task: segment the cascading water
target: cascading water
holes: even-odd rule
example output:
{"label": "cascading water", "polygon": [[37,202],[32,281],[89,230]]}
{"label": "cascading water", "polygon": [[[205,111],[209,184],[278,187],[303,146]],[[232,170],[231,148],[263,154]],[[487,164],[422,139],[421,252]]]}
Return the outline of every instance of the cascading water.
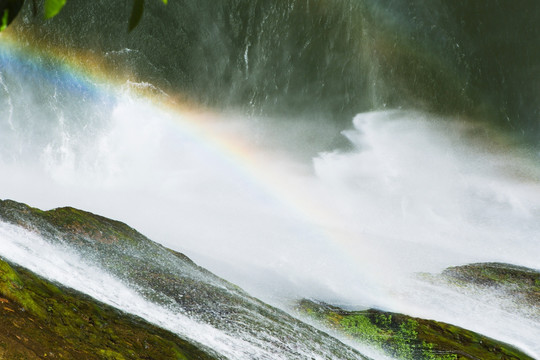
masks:
{"label": "cascading water", "polygon": [[[158,29],[177,22],[152,4],[147,11],[147,19],[130,39],[112,21],[103,28],[117,30],[118,39],[87,30],[80,11],[84,8],[95,21],[107,2],[87,2],[65,9],[67,15],[42,25],[26,13],[7,35],[0,35],[0,195],[43,208],[70,205],[124,221],[160,243],[185,253],[204,266],[278,306],[302,296],[355,306],[373,306],[453,323],[519,346],[534,356],[540,356],[538,317],[525,311],[512,313],[495,303],[485,304],[483,293],[473,297],[416,279],[416,272],[439,272],[447,266],[494,260],[540,269],[540,170],[536,145],[537,105],[532,99],[522,108],[515,105],[533,97],[534,87],[527,81],[515,95],[517,80],[534,74],[535,49],[525,55],[526,69],[504,58],[499,73],[483,54],[502,51],[497,44],[479,44],[471,21],[485,19],[473,6],[432,3],[423,7],[355,1],[291,1],[276,3],[228,1],[217,7],[204,1],[170,5],[183,21],[170,40],[157,41],[148,30],[151,24]],[[72,71],[64,60],[42,51],[36,29],[42,29],[71,55],[85,42],[105,64],[102,71],[116,70],[113,82]],[[18,247],[30,246],[13,240],[12,230],[2,227],[0,255],[53,278],[39,258],[15,257]],[[171,105],[170,98],[178,95],[213,109]],[[135,95],[138,83],[125,80],[130,77],[155,83],[140,85],[157,97]],[[222,345],[195,339],[231,357],[241,356]],[[28,38],[37,50],[23,53],[16,43]],[[500,93],[488,85],[503,78]],[[511,117],[512,132],[498,125]],[[66,267],[76,270],[78,262],[67,259]],[[524,48],[534,42],[533,36],[522,39]],[[88,287],[80,290],[102,299]],[[72,286],[68,277],[55,278]],[[82,70],[89,64],[77,59]],[[75,29],[69,35],[62,27]],[[474,58],[474,48],[483,53]],[[492,9],[497,20],[500,9]],[[483,23],[490,30],[496,25]]]}
{"label": "cascading water", "polygon": [[342,227],[348,229],[346,247],[361,255],[365,273],[378,273],[376,283],[388,293],[377,300],[377,305],[427,318],[435,318],[518,344],[534,354],[538,353],[537,339],[539,335],[538,315],[534,309],[522,312],[515,308],[508,310],[501,295],[478,293],[466,295],[402,275],[426,271],[438,272],[452,264],[497,261],[538,268],[539,245],[538,241],[540,208],[537,156],[511,147],[505,139],[496,139],[492,133],[486,143],[488,129],[472,127],[457,120],[442,122],[430,115],[400,111],[362,113],[354,119],[354,130],[345,131],[345,135],[355,145],[356,151],[325,153],[315,159],[315,172],[325,188],[332,190],[332,202],[339,204],[333,209],[341,219],[349,219]]}

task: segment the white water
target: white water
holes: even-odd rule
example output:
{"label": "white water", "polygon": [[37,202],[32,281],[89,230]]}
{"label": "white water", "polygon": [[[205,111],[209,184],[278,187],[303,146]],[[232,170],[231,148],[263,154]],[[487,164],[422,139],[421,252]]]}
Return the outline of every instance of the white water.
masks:
{"label": "white water", "polygon": [[[469,298],[444,288],[410,279],[418,271],[439,271],[448,266],[481,261],[501,261],[540,269],[540,172],[536,155],[523,154],[486,129],[418,113],[401,111],[358,114],[352,127],[344,133],[354,149],[321,153],[309,163],[299,161],[288,144],[280,145],[279,137],[289,131],[288,125],[256,124],[250,119],[213,114],[203,126],[205,134],[241,142],[248,147],[252,161],[239,160],[192,129],[184,115],[162,110],[143,100],[120,94],[98,121],[79,126],[63,113],[47,118],[52,130],[36,134],[34,119],[19,111],[21,106],[34,108],[37,115],[43,105],[32,102],[16,104],[5,84],[3,93],[9,96],[10,112],[0,134],[0,198],[9,198],[43,208],[71,205],[127,222],[154,240],[192,256],[198,263],[274,303],[297,297],[310,297],[356,305],[375,306],[453,323],[517,345],[540,357],[540,325],[526,314],[510,313],[495,304]],[[98,291],[118,283],[101,273],[82,289],[80,277],[91,273],[75,254],[67,255],[64,271],[48,261],[46,245],[36,238],[27,238],[42,245],[35,249],[11,228],[2,225],[2,256],[123,309],[163,324],[152,304],[136,302],[133,306],[122,302],[123,290],[111,300]],[[181,318],[173,331],[195,333],[195,339],[235,358],[244,347],[242,340],[227,338]],[[309,148],[311,144],[298,138],[298,148]],[[266,125],[272,132],[261,131]]]}
{"label": "white water", "polygon": [[489,130],[449,119],[445,122],[431,116],[414,112],[392,111],[361,114],[354,119],[354,129],[343,133],[355,146],[355,151],[324,153],[314,160],[315,173],[325,189],[331,191],[334,211],[343,219],[348,219],[344,238],[345,246],[363,259],[364,273],[375,274],[373,289],[380,297],[371,300],[378,306],[395,311],[454,324],[518,346],[536,358],[540,356],[540,325],[538,309],[520,307],[500,293],[465,289],[459,291],[416,279],[411,275],[416,272],[440,272],[444,267],[475,262],[498,261],[540,269],[540,175],[537,155],[523,153]]}
{"label": "white water", "polygon": [[[196,344],[201,344],[215,353],[230,359],[288,359],[287,355],[281,354],[274,349],[269,350],[262,340],[259,345],[255,339],[245,340],[225,333],[211,326],[197,322],[175,309],[170,309],[145,300],[142,296],[122,282],[106,273],[98,267],[87,262],[71,249],[51,244],[34,233],[0,221],[1,256],[15,263],[22,264],[27,268],[50,280],[87,294],[104,303],[117,308],[125,312],[133,314],[185,338],[190,339]],[[320,354],[306,353],[301,349],[296,349],[297,358],[323,359]]]}
{"label": "white water", "polygon": [[420,113],[399,111],[362,113],[354,119],[354,129],[343,132],[355,147],[355,151],[324,153],[314,160],[316,176],[326,190],[330,191],[340,218],[348,219],[346,226],[350,232],[377,236],[384,250],[396,246],[404,248],[392,262],[398,261],[400,270],[419,271],[472,261],[500,261],[518,264],[535,268],[539,267],[540,237],[540,178],[539,157],[521,153],[489,130],[454,120],[440,119]]}

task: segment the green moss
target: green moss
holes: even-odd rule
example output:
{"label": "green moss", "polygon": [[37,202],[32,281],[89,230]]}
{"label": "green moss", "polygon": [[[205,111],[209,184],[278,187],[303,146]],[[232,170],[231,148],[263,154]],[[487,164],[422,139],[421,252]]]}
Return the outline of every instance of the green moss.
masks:
{"label": "green moss", "polygon": [[488,286],[507,286],[526,291],[536,291],[540,290],[540,272],[523,267],[500,263],[478,263],[467,265],[447,268],[443,273],[445,277],[459,281]]}
{"label": "green moss", "polygon": [[35,315],[44,318],[45,316],[45,311],[39,306],[25,289],[22,281],[12,267],[10,267],[7,263],[0,261],[0,294],[8,299],[16,302],[20,306],[21,306],[26,310],[31,312]]}
{"label": "green moss", "polygon": [[489,289],[501,292],[507,297],[512,298],[514,303],[529,307],[540,316],[540,271],[518,266],[501,263],[479,263],[461,266],[451,267],[443,271],[442,275],[431,280],[435,282],[442,280],[451,285],[459,289],[467,288],[471,286],[478,287],[482,289]]}
{"label": "green moss", "polygon": [[42,212],[37,212],[36,214],[47,220],[58,229],[64,230],[76,236],[83,236],[90,237],[101,242],[110,243],[121,241],[125,241],[131,243],[136,239],[143,236],[125,224],[112,220],[88,212],[68,207]]}
{"label": "green moss", "polygon": [[179,360],[189,360],[180,350],[175,347],[173,347],[172,350],[174,354],[176,359]]}
{"label": "green moss", "polygon": [[11,223],[41,232],[62,232],[65,240],[77,241],[90,238],[94,241],[111,244],[125,242],[132,245],[142,242],[146,242],[149,240],[126,224],[84,211],[69,207],[58,208],[53,210],[45,211],[24,204],[9,200],[0,200],[0,218]]}
{"label": "green moss", "polygon": [[103,350],[99,350],[98,354],[104,359],[111,360],[125,360],[125,357],[121,355],[121,354],[111,350],[105,350],[101,349]]}
{"label": "green moss", "polygon": [[121,312],[109,306],[100,303],[78,292],[57,286],[23,268],[12,265],[0,259],[0,335],[0,358],[15,359],[53,358],[126,360],[131,359],[214,359],[212,355],[183,339],[162,329],[149,324],[138,318]]}
{"label": "green moss", "polygon": [[10,288],[18,288],[22,287],[22,282],[19,277],[16,273],[8,264],[4,262],[0,262],[0,277],[2,281],[9,285]]}
{"label": "green moss", "polygon": [[[361,314],[354,314],[356,315],[343,316],[338,326],[343,329],[346,333],[363,341],[365,341],[375,345],[378,345],[385,341],[390,335],[382,328],[372,323],[369,318]],[[333,317],[332,313],[329,317]],[[329,320],[328,316],[326,320]]]}
{"label": "green moss", "polygon": [[532,358],[511,346],[486,337],[468,330],[436,321],[414,318],[401,314],[389,313],[372,309],[361,311],[349,311],[323,303],[318,303],[307,300],[302,300],[297,307],[300,312],[320,321],[326,325],[336,330],[341,331],[354,339],[380,349],[397,359],[408,360],[441,360],[476,359],[488,360],[503,359],[523,360]]}

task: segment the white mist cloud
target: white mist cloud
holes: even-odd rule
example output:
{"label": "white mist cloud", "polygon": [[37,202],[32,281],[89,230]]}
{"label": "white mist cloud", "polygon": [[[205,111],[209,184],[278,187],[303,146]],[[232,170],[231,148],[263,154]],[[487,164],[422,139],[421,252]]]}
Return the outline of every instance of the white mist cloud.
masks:
{"label": "white mist cloud", "polygon": [[[488,146],[470,135],[471,126],[411,112],[377,112],[357,115],[352,128],[344,133],[354,149],[322,153],[312,161],[303,161],[314,146],[310,136],[299,136],[293,147],[288,123],[267,124],[263,118],[254,126],[253,120],[216,114],[202,127],[216,139],[237,139],[248,145],[250,161],[240,161],[225,148],[188,129],[182,114],[161,109],[144,100],[120,94],[97,122],[77,126],[63,113],[57,113],[50,131],[42,134],[26,130],[34,121],[23,112],[14,111],[10,121],[23,126],[1,133],[0,176],[1,196],[44,208],[73,206],[126,222],[154,240],[189,255],[200,264],[276,304],[287,298],[310,297],[365,306],[381,306],[398,311],[416,312],[413,302],[420,302],[425,316],[446,319],[455,312],[438,307],[426,291],[424,300],[410,295],[421,288],[407,280],[414,271],[437,271],[445,267],[467,262],[499,260],[538,268],[540,221],[540,176],[533,159],[512,150]],[[492,332],[506,339],[530,338],[540,334],[540,330],[525,321],[520,331],[519,314],[508,328]],[[311,122],[295,124],[294,134],[308,133]],[[464,301],[462,314],[454,318],[466,325],[467,311],[472,311]],[[32,107],[38,115],[42,105],[29,100],[25,107]],[[495,328],[498,322],[488,322],[481,329]],[[323,138],[325,129],[311,132]],[[74,104],[83,112],[84,105]]]}

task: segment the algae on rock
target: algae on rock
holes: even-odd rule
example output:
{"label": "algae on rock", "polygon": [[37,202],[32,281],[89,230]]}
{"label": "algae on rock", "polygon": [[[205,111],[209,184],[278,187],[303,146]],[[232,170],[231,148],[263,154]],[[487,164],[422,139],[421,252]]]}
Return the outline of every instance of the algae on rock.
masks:
{"label": "algae on rock", "polygon": [[416,318],[401,314],[386,312],[374,309],[370,309],[363,311],[351,311],[327,304],[308,300],[301,300],[296,308],[300,313],[318,321],[328,327],[344,334],[356,340],[375,347],[398,359],[405,360],[463,360],[468,359],[475,360],[479,359],[486,360],[496,359],[519,360],[532,360],[532,358],[511,346],[476,333],[456,326],[432,320]]}
{"label": "algae on rock", "polygon": [[85,295],[52,283],[19,266],[14,265],[0,259],[0,358],[5,359],[112,359],[116,360],[139,359],[195,359],[206,360],[219,358],[196,344],[191,343],[167,331],[150,324],[139,318],[122,312],[110,306],[100,303]]}
{"label": "algae on rock", "polygon": [[473,285],[477,287],[495,289],[502,291],[516,300],[517,302],[537,308],[540,312],[540,271],[520,266],[501,263],[476,263],[462,266],[451,267],[443,271],[441,275],[444,279],[455,285]]}

